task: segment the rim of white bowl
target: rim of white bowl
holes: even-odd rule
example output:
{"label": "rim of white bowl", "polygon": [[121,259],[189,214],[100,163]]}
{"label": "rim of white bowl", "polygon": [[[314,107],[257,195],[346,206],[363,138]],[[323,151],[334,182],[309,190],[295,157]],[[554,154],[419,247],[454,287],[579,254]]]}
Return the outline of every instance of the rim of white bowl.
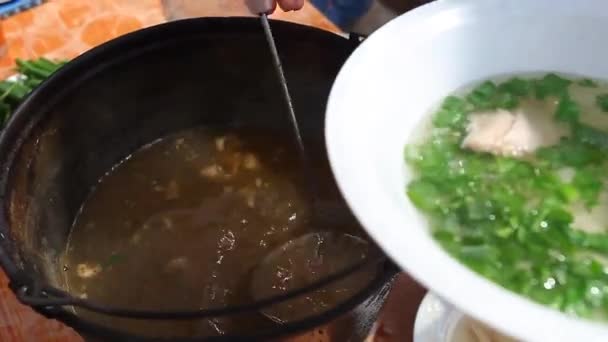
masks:
{"label": "rim of white bowl", "polygon": [[[411,11],[391,21],[367,38],[349,58],[339,73],[330,94],[327,107],[325,131],[329,160],[339,188],[356,217],[387,255],[422,284],[472,317],[516,338],[529,341],[604,341],[608,335],[608,325],[572,317],[536,303],[503,288],[476,274],[451,257],[439,247],[426,231],[420,229],[409,232],[406,244],[398,232],[399,227],[406,227],[410,222],[409,218],[417,215],[419,221],[421,214],[403,207],[403,203],[396,201],[381,189],[377,166],[369,159],[361,158],[371,151],[357,136],[358,131],[363,131],[371,122],[369,118],[373,111],[368,112],[364,120],[359,114],[352,115],[353,108],[347,104],[357,93],[355,89],[363,87],[369,89],[369,84],[362,85],[356,76],[371,65],[383,61],[381,47],[397,43],[394,37],[400,37],[403,44],[404,35],[421,34],[428,18],[443,14],[453,14],[457,10],[468,7],[478,11],[498,6],[505,11],[520,11],[521,5],[536,10],[550,10],[556,13],[570,13],[574,11],[582,15],[595,16],[602,7],[602,0],[578,0],[575,5],[567,0],[439,0]],[[394,155],[397,159],[402,160],[402,155]],[[405,182],[402,191],[405,198]],[[444,29],[449,29],[449,22]]]}

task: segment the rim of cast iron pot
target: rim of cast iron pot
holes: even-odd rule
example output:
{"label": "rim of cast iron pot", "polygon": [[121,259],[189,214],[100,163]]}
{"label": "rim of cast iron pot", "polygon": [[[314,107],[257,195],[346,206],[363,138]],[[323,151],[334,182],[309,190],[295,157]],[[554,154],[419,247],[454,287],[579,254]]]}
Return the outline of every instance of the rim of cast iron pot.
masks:
{"label": "rim of cast iron pot", "polygon": [[[7,234],[10,230],[7,218],[8,210],[6,203],[14,160],[22,145],[30,135],[33,129],[45,119],[49,111],[62,98],[80,84],[109,67],[149,51],[161,48],[165,45],[174,44],[176,40],[190,40],[197,35],[222,34],[258,30],[263,34],[259,20],[254,17],[220,17],[187,19],[165,23],[133,32],[109,41],[90,50],[77,57],[64,66],[39,86],[17,107],[0,136],[0,218],[0,232]],[[394,265],[387,260],[379,271],[377,276],[361,291],[336,307],[321,314],[308,318],[247,336],[230,335],[189,338],[174,337],[161,339],[147,336],[139,336],[104,326],[85,320],[63,307],[34,307],[35,310],[47,317],[58,319],[82,333],[115,340],[124,339],[131,341],[199,341],[203,339],[207,341],[242,341],[261,340],[308,330],[328,322],[353,309],[378,292],[390,282],[396,272]],[[337,34],[312,27],[283,21],[272,20],[272,25],[281,29],[303,32],[313,39],[333,39],[338,47],[354,49],[359,43],[359,37],[353,36],[349,39]],[[12,251],[6,249],[8,243],[1,241],[7,237],[0,234],[0,264],[11,282],[15,282],[21,271],[11,258]],[[31,111],[30,107],[39,107],[43,109],[35,112]],[[201,33],[193,34],[193,27]]]}

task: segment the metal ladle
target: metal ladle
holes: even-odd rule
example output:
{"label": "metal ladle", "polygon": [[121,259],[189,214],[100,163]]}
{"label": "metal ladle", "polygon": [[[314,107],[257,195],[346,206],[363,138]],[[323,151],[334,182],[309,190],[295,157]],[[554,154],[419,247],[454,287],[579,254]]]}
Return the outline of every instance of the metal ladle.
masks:
{"label": "metal ladle", "polygon": [[[317,232],[303,235],[287,242],[269,253],[258,265],[253,271],[250,288],[251,294],[254,300],[261,300],[285,293],[297,289],[302,288],[366,259],[372,251],[371,245],[363,239],[349,234],[333,232]],[[340,304],[366,287],[377,274],[378,269],[377,265],[368,265],[364,269],[339,280],[319,289],[263,309],[261,313],[274,321],[281,324],[307,318],[312,315],[317,315]]]}
{"label": "metal ladle", "polygon": [[[277,323],[283,323],[305,318],[329,309],[343,302],[367,286],[377,274],[378,263],[366,263],[373,253],[371,244],[357,236],[336,232],[317,232],[306,234],[291,240],[269,253],[253,271],[250,290],[254,300],[263,300],[311,286],[316,282],[329,278],[353,266],[358,267],[342,278],[316,290],[264,309],[262,313]],[[267,15],[275,8],[272,0],[250,0],[249,6],[253,13],[259,13],[260,19],[273,61],[274,68],[281,86],[281,90],[299,152],[312,204],[312,214],[316,223],[324,222],[323,227],[331,226],[343,218],[335,216],[340,212],[334,205],[318,200],[316,182],[310,168],[309,159],[301,134],[285,75]]]}

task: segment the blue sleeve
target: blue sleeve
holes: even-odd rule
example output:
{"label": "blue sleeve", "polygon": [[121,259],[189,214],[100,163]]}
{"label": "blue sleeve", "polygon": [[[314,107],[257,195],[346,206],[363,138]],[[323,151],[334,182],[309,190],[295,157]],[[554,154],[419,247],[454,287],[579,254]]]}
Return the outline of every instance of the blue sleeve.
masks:
{"label": "blue sleeve", "polygon": [[370,9],[373,0],[311,0],[312,4],[316,7],[335,24],[342,29],[347,29],[352,25]]}
{"label": "blue sleeve", "polygon": [[5,18],[11,15],[19,13],[35,6],[39,5],[44,1],[40,0],[0,0],[0,18]]}

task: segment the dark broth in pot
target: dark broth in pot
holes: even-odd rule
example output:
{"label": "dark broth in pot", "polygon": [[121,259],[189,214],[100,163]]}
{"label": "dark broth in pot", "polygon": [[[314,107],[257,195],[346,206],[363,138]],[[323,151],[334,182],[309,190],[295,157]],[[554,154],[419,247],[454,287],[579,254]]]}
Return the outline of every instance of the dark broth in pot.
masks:
{"label": "dark broth in pot", "polygon": [[[104,176],[84,204],[74,223],[65,255],[65,279],[70,292],[96,302],[124,308],[155,310],[189,310],[203,308],[216,308],[248,303],[256,299],[306,285],[305,279],[318,279],[320,274],[311,277],[296,272],[315,272],[310,269],[339,270],[369,255],[371,245],[358,238],[355,243],[341,243],[341,258],[319,256],[311,243],[308,251],[297,248],[297,255],[291,256],[289,245],[303,235],[332,231],[341,242],[343,234],[362,236],[357,227],[340,225],[328,226],[311,222],[311,209],[307,194],[302,189],[298,155],[291,148],[291,139],[272,132],[224,131],[204,129],[192,129],[174,134],[149,145],[131,155]],[[174,322],[152,322],[101,317],[79,310],[78,314],[86,315],[99,322],[143,335],[182,336],[222,334],[293,320],[285,308],[271,314],[261,313],[242,321],[231,317],[205,320]],[[290,306],[298,309],[297,318],[319,313],[345,300],[367,285],[375,275],[377,269],[368,269],[314,295],[309,305]],[[269,255],[281,255],[277,261],[263,263]],[[255,269],[263,269],[263,276],[252,280]],[[312,261],[330,266],[313,268],[307,267]],[[283,313],[284,317],[275,317],[277,312]],[[316,256],[307,260],[306,253]]]}

